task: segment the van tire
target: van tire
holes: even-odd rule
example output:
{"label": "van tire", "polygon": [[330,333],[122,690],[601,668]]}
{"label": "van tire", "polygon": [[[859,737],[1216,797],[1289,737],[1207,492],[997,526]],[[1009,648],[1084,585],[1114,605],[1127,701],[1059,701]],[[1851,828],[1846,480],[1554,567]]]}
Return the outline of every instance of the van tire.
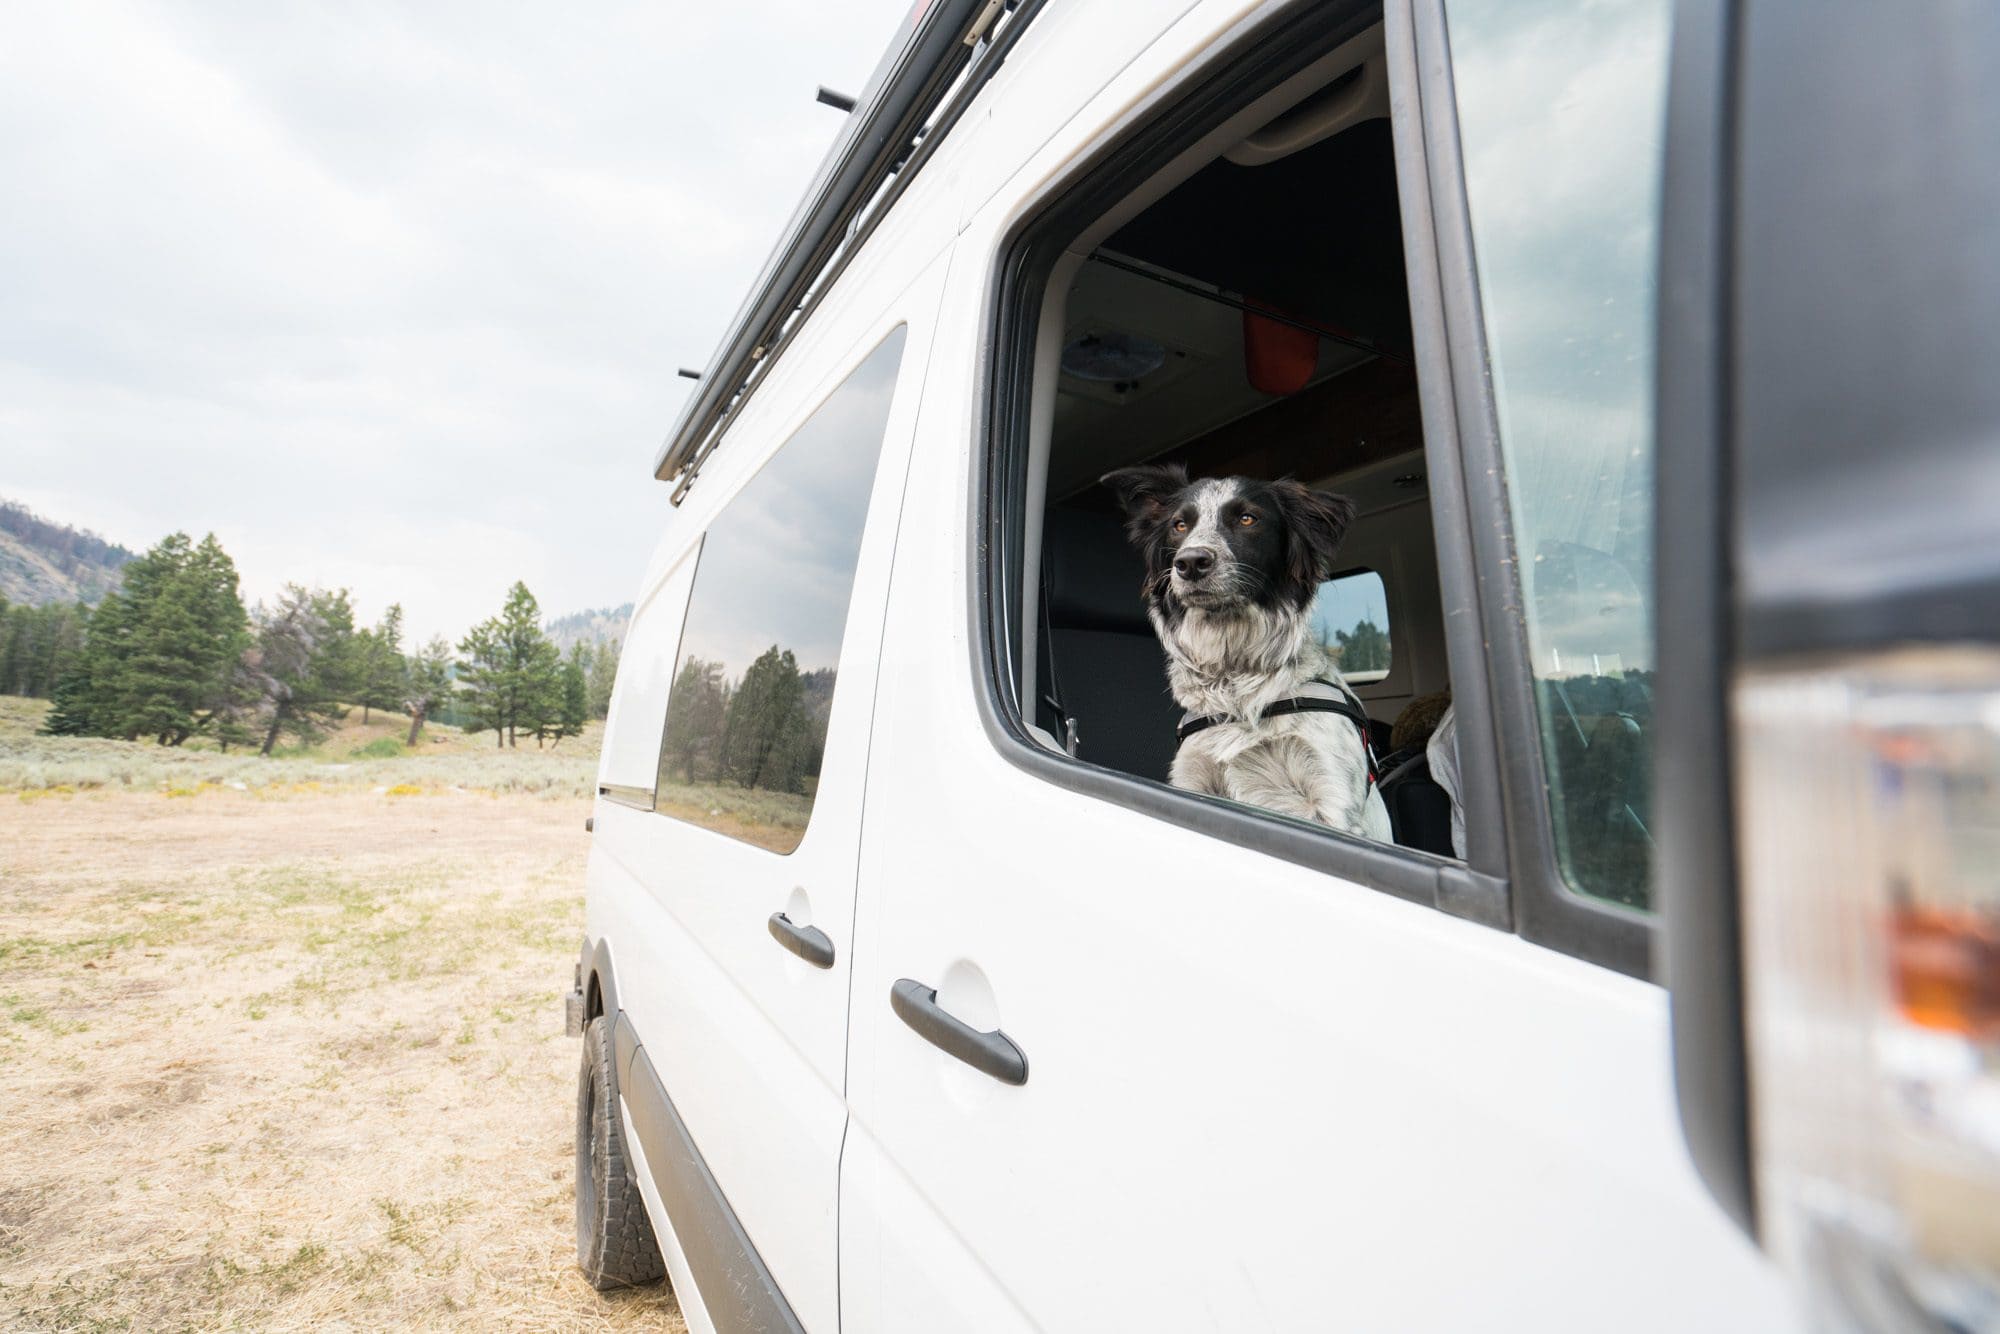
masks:
{"label": "van tire", "polygon": [[631,1169],[618,1112],[618,1091],[609,1020],[601,1014],[585,1025],[578,1091],[576,1139],[576,1206],[578,1263],[591,1285],[600,1291],[652,1283],[665,1276],[663,1258]]}

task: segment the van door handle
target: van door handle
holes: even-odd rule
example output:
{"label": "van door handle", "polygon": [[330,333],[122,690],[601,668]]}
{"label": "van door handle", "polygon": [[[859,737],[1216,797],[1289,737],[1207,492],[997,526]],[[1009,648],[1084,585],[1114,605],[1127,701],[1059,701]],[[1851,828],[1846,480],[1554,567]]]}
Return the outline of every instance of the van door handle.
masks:
{"label": "van door handle", "polygon": [[917,1034],[940,1049],[1003,1083],[1022,1086],[1028,1077],[1027,1057],[1017,1044],[1001,1030],[983,1031],[972,1028],[937,1004],[935,989],[906,977],[893,983],[890,999],[893,1011]]}
{"label": "van door handle", "polygon": [[795,925],[783,911],[772,913],[767,922],[769,932],[780,945],[815,967],[823,969],[831,968],[835,959],[835,947],[830,938],[816,927]]}

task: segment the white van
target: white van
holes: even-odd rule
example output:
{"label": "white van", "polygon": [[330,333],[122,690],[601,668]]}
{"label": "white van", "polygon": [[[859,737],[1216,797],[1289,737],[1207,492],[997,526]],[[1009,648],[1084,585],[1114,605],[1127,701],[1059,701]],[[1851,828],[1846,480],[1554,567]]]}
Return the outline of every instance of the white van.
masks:
{"label": "white van", "polygon": [[[906,1330],[2000,1328],[2000,967],[1996,719],[1996,563],[1993,182],[2000,179],[1991,9],[1634,0],[923,0],[877,73],[655,463],[678,506],[640,587],[603,753],[571,1027],[585,1037],[576,1144],[579,1260],[600,1287],[671,1277],[692,1329]],[[1359,505],[1317,622],[1371,720],[1393,845],[1168,786],[1178,715],[1104,473],[1151,460],[1209,475],[1292,476]],[[1942,532],[1979,559],[1898,559]]]}

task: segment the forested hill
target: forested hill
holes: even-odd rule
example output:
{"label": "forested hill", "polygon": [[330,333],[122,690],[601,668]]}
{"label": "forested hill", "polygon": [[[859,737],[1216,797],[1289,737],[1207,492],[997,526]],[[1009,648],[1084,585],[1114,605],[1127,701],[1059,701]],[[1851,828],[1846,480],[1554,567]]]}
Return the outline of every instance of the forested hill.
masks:
{"label": "forested hill", "polygon": [[120,568],[133,558],[133,553],[92,533],[42,518],[21,504],[0,499],[0,597],[13,604],[40,605],[55,602],[95,602],[120,583]]}
{"label": "forested hill", "polygon": [[565,654],[573,644],[580,642],[594,646],[622,639],[633,608],[631,602],[618,607],[577,612],[549,621],[544,632]]}

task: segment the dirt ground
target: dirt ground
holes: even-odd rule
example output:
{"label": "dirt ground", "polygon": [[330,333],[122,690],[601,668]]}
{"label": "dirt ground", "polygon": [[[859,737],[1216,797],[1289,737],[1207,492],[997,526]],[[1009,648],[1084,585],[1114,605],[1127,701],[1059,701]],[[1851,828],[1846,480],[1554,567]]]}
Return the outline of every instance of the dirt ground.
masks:
{"label": "dirt ground", "polygon": [[34,1329],[684,1329],[665,1286],[606,1297],[589,1290],[573,1265],[572,1128],[578,1045],[563,1036],[561,1002],[580,929],[587,807],[577,799],[443,792],[217,790],[178,796],[129,790],[0,794],[0,1327]]}

